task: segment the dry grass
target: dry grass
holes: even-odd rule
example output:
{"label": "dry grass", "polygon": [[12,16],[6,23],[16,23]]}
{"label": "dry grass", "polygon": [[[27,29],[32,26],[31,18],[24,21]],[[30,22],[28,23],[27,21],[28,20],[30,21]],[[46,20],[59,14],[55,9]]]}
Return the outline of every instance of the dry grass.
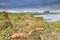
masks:
{"label": "dry grass", "polygon": [[[50,22],[52,23],[47,22],[46,23],[42,17],[39,17],[42,19],[38,19],[34,17],[32,16],[34,15],[28,14],[20,14],[20,15],[15,17],[13,16],[15,18],[10,18],[11,22],[13,26],[13,28],[10,27],[12,26],[8,23],[7,23],[3,20],[0,21],[0,25],[1,27],[0,32],[1,30],[0,35],[0,40],[60,40],[60,28],[59,30],[60,26],[60,22],[59,21],[55,22]],[[10,14],[9,13],[9,15],[10,15]]]}

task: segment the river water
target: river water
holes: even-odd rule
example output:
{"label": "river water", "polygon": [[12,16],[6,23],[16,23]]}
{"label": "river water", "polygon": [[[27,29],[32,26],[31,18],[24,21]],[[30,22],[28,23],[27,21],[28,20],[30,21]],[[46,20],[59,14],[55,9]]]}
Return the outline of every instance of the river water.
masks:
{"label": "river water", "polygon": [[[55,21],[60,20],[60,14],[47,14],[43,15],[40,16],[43,16],[44,19],[48,19],[45,21],[51,22]],[[50,19],[50,20],[49,21],[49,19]]]}

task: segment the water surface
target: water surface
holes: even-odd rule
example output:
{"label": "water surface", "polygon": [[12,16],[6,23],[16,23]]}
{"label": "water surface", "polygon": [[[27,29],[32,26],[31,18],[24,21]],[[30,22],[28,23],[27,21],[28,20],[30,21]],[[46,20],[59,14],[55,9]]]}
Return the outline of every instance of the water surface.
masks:
{"label": "water surface", "polygon": [[52,19],[50,20],[45,20],[50,22],[60,20],[60,14],[47,14],[49,15],[46,14],[44,15],[42,15],[44,19]]}

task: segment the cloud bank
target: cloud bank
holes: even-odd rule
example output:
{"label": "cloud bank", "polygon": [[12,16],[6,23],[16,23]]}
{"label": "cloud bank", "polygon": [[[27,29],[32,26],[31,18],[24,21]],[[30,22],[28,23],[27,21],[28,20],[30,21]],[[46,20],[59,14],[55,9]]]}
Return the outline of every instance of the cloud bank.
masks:
{"label": "cloud bank", "polygon": [[37,8],[35,9],[39,8],[45,10],[60,10],[60,0],[0,0],[0,8],[7,9],[20,8],[20,9],[29,8]]}

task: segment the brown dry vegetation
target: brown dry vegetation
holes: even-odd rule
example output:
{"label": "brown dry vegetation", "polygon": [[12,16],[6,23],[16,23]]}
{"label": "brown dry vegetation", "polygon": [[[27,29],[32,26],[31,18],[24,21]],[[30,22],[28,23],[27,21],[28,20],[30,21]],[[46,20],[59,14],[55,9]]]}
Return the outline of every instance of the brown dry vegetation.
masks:
{"label": "brown dry vegetation", "polygon": [[[7,18],[8,21],[10,21],[10,22],[13,26],[11,27],[11,25],[9,23],[6,23],[6,20],[3,19],[3,20],[0,19],[0,27],[1,29],[0,29],[0,40],[60,40],[60,29],[59,28],[60,28],[60,21],[57,21],[57,22],[46,22],[43,18],[44,17],[36,18],[36,17],[34,17],[33,15],[30,14],[18,14],[18,15],[17,14],[15,15],[15,14],[13,14],[13,17],[11,17],[12,14],[7,15],[10,17]],[[18,15],[20,15],[18,16]],[[17,16],[16,15],[17,15]],[[6,18],[5,19],[6,19]],[[9,19],[9,20],[8,19]]]}

